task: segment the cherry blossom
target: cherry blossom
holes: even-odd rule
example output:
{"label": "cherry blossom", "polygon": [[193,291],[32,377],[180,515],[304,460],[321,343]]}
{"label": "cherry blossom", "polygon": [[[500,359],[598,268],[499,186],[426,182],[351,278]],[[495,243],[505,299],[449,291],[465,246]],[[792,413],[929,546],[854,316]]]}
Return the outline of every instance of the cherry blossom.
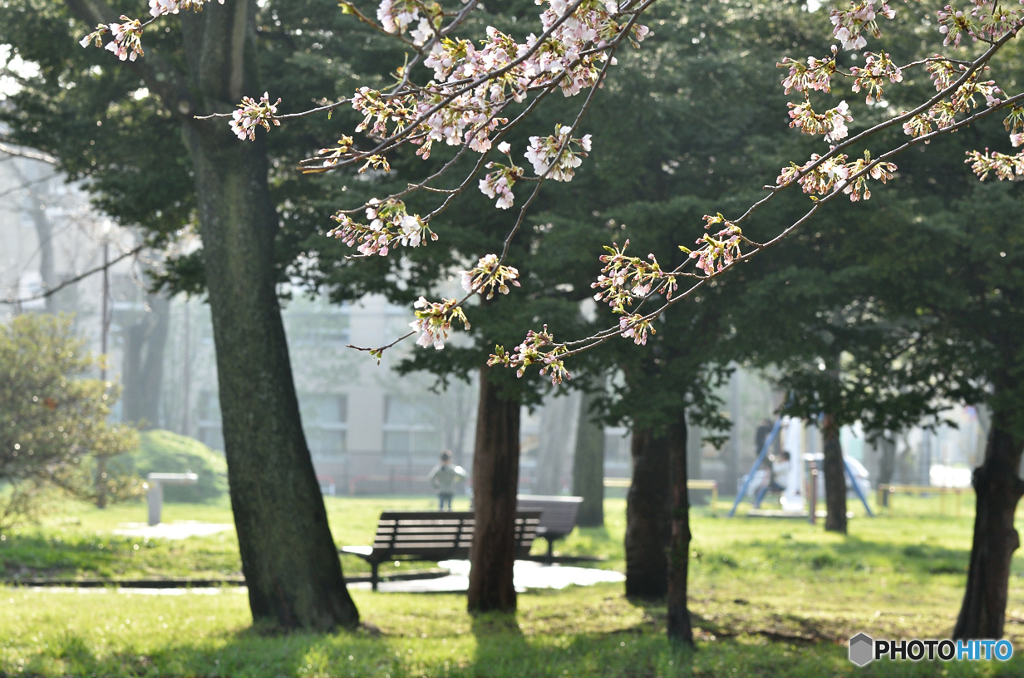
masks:
{"label": "cherry blossom", "polygon": [[[572,137],[620,46],[628,39],[635,47],[650,33],[637,19],[655,0],[539,0],[541,33],[518,38],[488,26],[478,42],[454,34],[477,5],[471,0],[455,11],[417,0],[379,0],[375,21],[347,0],[341,0],[341,9],[402,42],[411,54],[389,88],[360,87],[349,97],[306,112],[281,115],[267,93],[258,101],[246,96],[231,115],[230,128],[241,139],[254,140],[258,125],[269,131],[284,119],[349,105],[363,117],[353,132],[301,163],[303,172],[325,172],[348,166],[389,173],[391,154],[402,145],[413,145],[419,157],[428,159],[436,143],[454,147],[454,159],[424,181],[350,209],[338,210],[330,235],[357,249],[359,256],[386,255],[398,246],[418,247],[438,238],[429,223],[473,183],[501,210],[512,209],[516,182],[534,181],[534,196],[544,180],[570,181],[592,148],[592,136]],[[957,48],[965,37],[988,46],[966,61],[939,55],[901,66],[885,51],[863,52],[864,65],[843,70],[837,59],[839,49],[864,49],[869,38],[880,39],[879,17],[892,19],[896,14],[885,0],[841,0],[829,13],[836,45],[823,58],[783,59],[778,65],[789,70],[781,82],[786,93],[800,92],[804,100],[788,104],[791,128],[822,137],[829,150],[783,168],[766,195],[738,218],[704,215],[704,231],[693,249],[682,246],[683,260],[665,269],[653,256],[633,257],[615,243],[600,256],[601,273],[592,285],[596,297],[619,316],[618,325],[579,342],[557,343],[548,331],[532,332],[510,354],[498,346],[489,363],[515,367],[519,375],[535,364],[556,383],[569,376],[563,360],[615,335],[645,344],[660,314],[711,279],[766,248],[743,235],[742,224],[755,209],[796,183],[814,202],[805,216],[784,229],[772,242],[788,235],[826,201],[844,194],[852,201],[869,200],[871,182],[887,183],[897,170],[889,158],[901,149],[981,118],[978,108],[1010,108],[1004,123],[1013,147],[1024,146],[1024,94],[1009,98],[993,80],[984,80],[992,55],[1024,26],[1024,10],[1015,3],[973,0],[958,9],[949,4],[937,12],[935,23],[945,45]],[[463,300],[417,301],[414,326],[420,345],[442,348],[456,319],[468,326],[461,306],[473,295],[507,294],[519,284],[520,272],[495,254],[486,254],[461,275],[467,295]],[[903,82],[907,69],[924,67],[938,92],[911,111],[898,113],[849,138],[853,115],[846,101],[817,114],[811,97],[830,92],[837,78],[850,78],[853,93],[865,93],[865,104],[880,102],[884,88]],[[567,97],[588,92],[575,123],[555,126],[554,135],[532,135],[523,153],[537,178],[526,178],[504,137],[548,94],[557,90]],[[210,0],[149,0],[150,19],[144,23],[121,16],[122,23],[101,24],[81,42],[106,48],[123,61],[141,56],[143,28],[160,16],[201,10]],[[992,172],[1001,180],[1024,177],[1024,154],[1009,155],[987,150],[970,154],[966,160],[982,179]],[[900,125],[911,140],[878,156],[867,150],[856,160],[846,155],[853,142],[862,148],[891,125]],[[468,152],[479,156],[467,176],[453,187],[431,184]],[[404,197],[421,189],[440,196],[440,205],[423,215],[408,213]],[[633,301],[654,299],[655,308],[642,315],[632,309]],[[532,197],[524,202],[506,245],[520,227]],[[495,149],[506,157],[500,161],[489,158]],[[370,352],[379,359],[386,346]],[[681,280],[693,282],[680,292]]]}
{"label": "cherry blossom", "polygon": [[[158,17],[164,15],[177,14],[182,10],[202,11],[204,5],[211,0],[149,0],[150,11],[151,17]],[[224,4],[224,0],[218,0],[219,4]]]}
{"label": "cherry blossom", "polygon": [[444,299],[440,302],[431,302],[421,295],[414,305],[416,319],[410,325],[414,331],[421,333],[416,343],[424,348],[432,346],[437,350],[444,349],[444,343],[448,338],[453,323],[456,319],[462,322],[464,329],[470,329],[470,324],[456,299]]}
{"label": "cherry blossom", "polygon": [[138,56],[143,56],[144,52],[141,45],[142,25],[138,20],[131,19],[125,15],[121,15],[122,23],[99,24],[93,32],[83,38],[79,43],[84,47],[88,47],[91,42],[98,46],[102,46],[102,36],[109,32],[113,39],[105,45],[105,49],[113,53],[122,61],[129,60],[134,62]]}
{"label": "cherry blossom", "polygon": [[844,99],[837,107],[820,114],[814,112],[809,101],[805,101],[799,104],[788,103],[790,110],[789,115],[792,120],[789,126],[798,128],[811,135],[824,134],[824,140],[829,143],[833,143],[848,136],[848,129],[845,123],[853,120],[847,103]]}
{"label": "cherry blossom", "polygon": [[864,68],[852,67],[849,72],[855,79],[852,89],[857,94],[863,89],[867,92],[865,103],[870,104],[876,101],[880,101],[883,93],[883,81],[887,80],[892,83],[902,82],[903,78],[902,69],[893,63],[888,53],[882,52],[878,54],[865,52],[865,64]]}
{"label": "cherry blossom", "polygon": [[404,201],[389,199],[382,202],[374,200],[366,207],[365,214],[369,224],[360,223],[351,218],[346,211],[338,211],[332,218],[340,224],[326,234],[340,240],[350,247],[356,247],[362,256],[378,255],[386,256],[391,248],[397,245],[416,247],[423,245],[428,241],[437,240],[437,236],[420,216],[408,214]]}
{"label": "cherry blossom", "polygon": [[467,292],[472,293],[486,294],[486,299],[493,298],[495,290],[506,296],[509,292],[508,283],[516,287],[521,286],[518,280],[519,272],[517,268],[500,264],[500,258],[495,254],[488,254],[479,259],[475,267],[467,271],[463,271],[461,275],[462,286]]}
{"label": "cherry blossom", "polygon": [[[534,136],[530,137],[530,145],[524,156],[532,163],[535,175],[562,182],[571,181],[574,176],[574,170],[582,164],[581,157],[591,150],[591,135],[588,134],[579,139],[569,137],[572,127],[555,125],[555,134],[544,137]],[[583,151],[575,151],[571,146],[579,146]]]}
{"label": "cherry blossom", "polygon": [[516,368],[518,377],[522,377],[528,367],[534,364],[541,364],[540,375],[549,374],[553,385],[562,383],[563,379],[571,379],[571,375],[566,369],[562,358],[567,352],[566,346],[557,344],[545,325],[541,332],[529,331],[524,341],[518,345],[509,354],[502,346],[496,346],[495,351],[488,359],[488,366],[501,365]]}
{"label": "cherry blossom", "polygon": [[959,47],[963,34],[971,35],[974,24],[970,15],[946,5],[943,9],[938,11],[939,32],[944,35],[943,45],[948,47],[951,43],[954,47]]}
{"label": "cherry blossom", "polygon": [[280,98],[272,105],[269,101],[269,95],[266,91],[258,102],[250,97],[245,97],[232,114],[232,119],[229,124],[232,130],[240,140],[254,140],[256,127],[261,126],[269,132],[272,124],[279,127],[280,122],[274,117],[277,113],[277,107],[281,102]]}
{"label": "cherry blossom", "polygon": [[805,64],[789,58],[784,58],[782,62],[776,65],[781,68],[789,67],[789,75],[781,81],[787,94],[794,90],[804,92],[814,90],[826,92],[830,91],[831,81],[837,69],[835,59],[837,48],[832,46],[832,57],[820,60],[812,56],[808,57]]}
{"label": "cherry blossom", "polygon": [[626,313],[626,307],[632,304],[634,298],[641,299],[646,297],[655,289],[665,295],[666,299],[671,299],[678,286],[676,275],[664,271],[653,254],[648,254],[647,260],[636,257],[625,255],[629,243],[628,239],[620,249],[617,245],[604,247],[606,254],[601,256],[600,260],[604,265],[596,281],[590,287],[599,290],[594,296],[595,301],[604,302],[616,313]]}
{"label": "cherry blossom", "polygon": [[866,46],[866,39],[863,34],[867,32],[877,39],[882,35],[875,20],[878,15],[891,19],[896,15],[886,2],[881,2],[876,13],[875,0],[853,0],[846,9],[833,8],[830,13],[830,19],[834,27],[833,32],[834,37],[841,42],[843,50],[858,50]]}
{"label": "cherry blossom", "polygon": [[1012,180],[1017,177],[1024,177],[1024,153],[1011,155],[990,151],[986,148],[983,153],[978,151],[969,152],[966,162],[971,164],[971,169],[981,180],[985,180],[990,172],[994,172],[998,180]]}
{"label": "cherry blossom", "polygon": [[[500,209],[507,209],[513,206],[514,200],[514,195],[511,190],[517,180],[523,176],[523,169],[511,162],[510,155],[508,165],[496,162],[487,163],[486,168],[490,170],[479,182],[479,190],[490,198],[497,198],[495,206]],[[500,142],[497,149],[508,156],[511,148],[507,142]]]}
{"label": "cherry blossom", "polygon": [[619,327],[620,335],[624,338],[633,338],[635,345],[646,345],[648,334],[656,334],[655,330],[652,325],[650,320],[638,314],[624,316],[619,319]]}

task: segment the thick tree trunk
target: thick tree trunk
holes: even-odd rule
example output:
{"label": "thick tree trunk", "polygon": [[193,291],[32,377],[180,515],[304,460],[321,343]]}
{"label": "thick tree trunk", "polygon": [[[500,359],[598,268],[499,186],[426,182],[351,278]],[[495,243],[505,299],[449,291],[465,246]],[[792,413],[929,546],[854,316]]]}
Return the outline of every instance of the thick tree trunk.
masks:
{"label": "thick tree trunk", "polygon": [[514,612],[516,608],[516,596],[513,580],[513,569],[515,553],[515,535],[516,497],[519,473],[520,433],[520,402],[501,399],[497,387],[489,378],[491,368],[482,368],[480,372],[480,389],[473,469],[473,481],[475,525],[470,557],[471,567],[468,595],[469,612],[505,611]]}
{"label": "thick tree trunk", "polygon": [[1019,536],[1014,526],[1014,516],[1017,504],[1024,492],[1024,482],[1018,474],[1022,451],[1022,440],[1010,432],[1008,413],[993,413],[984,462],[973,472],[973,483],[976,495],[976,512],[973,540],[965,594],[953,634],[955,639],[997,639],[1003,636],[1011,562],[1014,551],[1020,546]]}
{"label": "thick tree trunk", "polygon": [[[847,516],[845,472],[840,437],[840,428],[832,414],[825,414],[823,424],[823,455],[824,477],[827,513],[825,524],[825,530],[847,534]],[[790,463],[801,463],[798,459]],[[814,487],[811,491],[818,491]]]}
{"label": "thick tree trunk", "polygon": [[604,497],[604,431],[602,426],[593,421],[591,408],[594,398],[591,394],[583,393],[580,405],[573,472],[573,494],[584,498],[577,515],[577,524],[582,527],[598,527],[604,525],[603,501]]}
{"label": "thick tree trunk", "polygon": [[671,535],[672,496],[669,471],[670,461],[668,438],[664,436],[655,437],[649,429],[634,429],[631,447],[633,466],[633,479],[627,498],[627,521],[625,537],[626,567],[626,595],[653,598],[665,597],[668,589],[668,561],[667,556]]}
{"label": "thick tree trunk", "polygon": [[[230,494],[253,619],[286,628],[328,629],[358,624],[358,613],[347,591],[319,487],[303,433],[283,325],[275,289],[277,273],[273,246],[279,223],[268,192],[266,148],[261,136],[256,142],[238,141],[222,120],[185,123],[185,138],[194,166],[204,258],[204,270],[212,316]],[[254,64],[255,3],[248,0],[228,0],[201,13],[182,15],[193,92],[199,95],[201,112],[230,111],[243,94],[258,96]]]}
{"label": "thick tree trunk", "polygon": [[[207,292],[211,309],[230,494],[253,620],[286,628],[328,629],[358,624],[358,613],[348,593],[302,428],[283,325],[275,289],[278,273],[273,249],[279,221],[269,196],[265,145],[261,131],[254,142],[238,141],[223,119],[199,121],[194,116],[231,112],[244,95],[260,97],[256,68],[256,0],[226,0],[199,13],[181,13],[186,73],[178,72],[173,63],[153,53],[128,65],[182,123],[185,143],[193,162]],[[117,21],[114,10],[92,0],[64,0],[71,10],[88,25]]]}
{"label": "thick tree trunk", "polygon": [[670,459],[672,504],[671,523],[671,537],[668,560],[667,631],[669,639],[674,642],[694,646],[693,635],[687,604],[687,588],[689,547],[691,540],[687,483],[688,476],[687,459],[687,425],[684,417],[680,417],[677,423],[670,427],[667,434]]}

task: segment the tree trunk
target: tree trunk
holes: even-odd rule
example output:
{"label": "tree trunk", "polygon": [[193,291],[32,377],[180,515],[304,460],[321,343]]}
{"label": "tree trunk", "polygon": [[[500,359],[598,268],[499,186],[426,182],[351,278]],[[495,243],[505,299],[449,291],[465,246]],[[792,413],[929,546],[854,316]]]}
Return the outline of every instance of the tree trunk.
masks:
{"label": "tree trunk", "polygon": [[[206,284],[211,311],[231,501],[253,620],[286,628],[328,629],[359,624],[358,612],[347,591],[302,427],[276,288],[279,272],[273,251],[279,223],[269,195],[266,148],[262,131],[255,142],[237,140],[223,119],[200,121],[194,116],[231,112],[244,95],[260,97],[256,65],[256,0],[226,0],[199,13],[181,13],[185,74],[156,52],[127,65],[182,123],[185,143],[193,163]],[[64,0],[78,17],[90,25],[118,20],[114,10],[92,0]]]}
{"label": "tree trunk", "polygon": [[693,635],[687,604],[687,588],[689,547],[691,540],[687,483],[688,476],[687,459],[687,425],[684,416],[680,416],[678,421],[668,429],[668,448],[670,457],[672,502],[671,525],[671,537],[668,560],[667,621],[667,631],[669,639],[674,642],[694,646]]}
{"label": "tree trunk", "polygon": [[626,563],[626,595],[653,598],[665,597],[668,589],[668,563],[667,554],[671,537],[672,498],[669,472],[670,460],[668,439],[664,436],[655,437],[649,429],[634,429],[631,447],[633,466],[633,477],[627,498],[627,521],[625,539]]}
{"label": "tree trunk", "polygon": [[604,431],[602,426],[593,421],[591,409],[594,398],[590,393],[584,393],[581,398],[573,470],[573,495],[584,497],[577,514],[577,525],[584,527],[599,527],[604,525],[603,501],[604,497]]}
{"label": "tree trunk", "polygon": [[965,594],[953,634],[954,639],[997,639],[1003,636],[1011,561],[1014,552],[1020,545],[1019,535],[1014,527],[1014,516],[1017,504],[1024,492],[1024,482],[1018,474],[1022,451],[1022,440],[1009,432],[1009,413],[993,413],[984,462],[974,472],[972,481],[976,495],[976,514],[971,554]]}
{"label": "tree trunk", "polygon": [[[278,276],[273,246],[279,223],[268,192],[266,147],[261,135],[256,142],[238,141],[223,120],[185,122],[185,139],[194,166],[203,249],[204,271],[211,309],[231,501],[253,619],[286,628],[327,629],[358,624],[358,613],[347,591],[302,427],[275,285]],[[255,3],[247,0],[228,0],[199,14],[183,13],[182,18],[192,86],[202,113],[230,111],[243,94],[259,97],[255,74]]]}
{"label": "tree trunk", "polygon": [[[887,437],[882,437],[879,442],[881,454],[879,466],[878,487],[883,488],[891,484],[894,476],[896,463],[896,441]],[[880,495],[883,506],[888,507],[889,503],[889,491],[882,491]]]}
{"label": "tree trunk", "polygon": [[[832,414],[825,414],[822,428],[824,441],[823,450],[824,477],[827,514],[825,524],[825,530],[847,534],[847,517],[845,472],[840,437],[840,427]],[[801,463],[800,460],[791,460],[791,463]],[[810,491],[817,492],[816,487]]]}
{"label": "tree trunk", "polygon": [[148,295],[147,300],[148,310],[139,321],[125,328],[123,378],[123,420],[142,425],[144,429],[158,426],[164,354],[168,335],[170,307],[169,299],[158,295]]}
{"label": "tree trunk", "polygon": [[475,524],[473,540],[470,554],[471,566],[468,594],[468,608],[470,612],[504,611],[513,613],[516,608],[516,594],[513,582],[513,569],[515,553],[515,535],[516,497],[519,473],[520,433],[520,402],[501,399],[496,385],[489,379],[491,368],[482,368],[480,372],[480,391],[473,468],[473,481]]}

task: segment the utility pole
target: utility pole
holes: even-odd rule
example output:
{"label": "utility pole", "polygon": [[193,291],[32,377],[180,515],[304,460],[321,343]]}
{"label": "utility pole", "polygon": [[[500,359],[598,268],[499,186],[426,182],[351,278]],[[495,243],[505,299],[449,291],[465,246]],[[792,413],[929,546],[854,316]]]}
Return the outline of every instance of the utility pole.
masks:
{"label": "utility pole", "polygon": [[184,306],[184,350],[183,399],[182,435],[190,436],[190,380],[191,372],[190,339],[190,307],[188,298],[186,295]]}
{"label": "utility pole", "polygon": [[103,357],[101,364],[101,381],[106,382],[107,378],[107,372],[106,359],[108,351],[109,315],[109,242],[105,239],[103,245],[102,295],[101,318],[101,353]]}
{"label": "utility pole", "polygon": [[[102,280],[103,284],[101,314],[101,380],[105,387],[107,379],[107,361],[109,325],[110,318],[109,309],[109,242],[105,236],[103,247],[103,261]],[[106,462],[105,457],[99,456],[96,472],[96,498],[95,505],[102,510],[106,507]]]}

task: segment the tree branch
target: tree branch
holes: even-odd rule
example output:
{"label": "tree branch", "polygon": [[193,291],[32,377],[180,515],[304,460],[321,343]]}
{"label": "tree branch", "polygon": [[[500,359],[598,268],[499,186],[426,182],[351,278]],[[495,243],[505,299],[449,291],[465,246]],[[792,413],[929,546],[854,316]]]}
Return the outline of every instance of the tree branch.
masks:
{"label": "tree branch", "polygon": [[[145,59],[125,62],[125,66],[132,69],[145,83],[147,88],[158,95],[171,113],[182,120],[189,121],[196,108],[196,103],[189,89],[185,76],[157,54],[147,54]],[[117,21],[119,15],[102,0],[64,0],[67,7],[74,16],[91,27],[100,24],[107,24]]]}

